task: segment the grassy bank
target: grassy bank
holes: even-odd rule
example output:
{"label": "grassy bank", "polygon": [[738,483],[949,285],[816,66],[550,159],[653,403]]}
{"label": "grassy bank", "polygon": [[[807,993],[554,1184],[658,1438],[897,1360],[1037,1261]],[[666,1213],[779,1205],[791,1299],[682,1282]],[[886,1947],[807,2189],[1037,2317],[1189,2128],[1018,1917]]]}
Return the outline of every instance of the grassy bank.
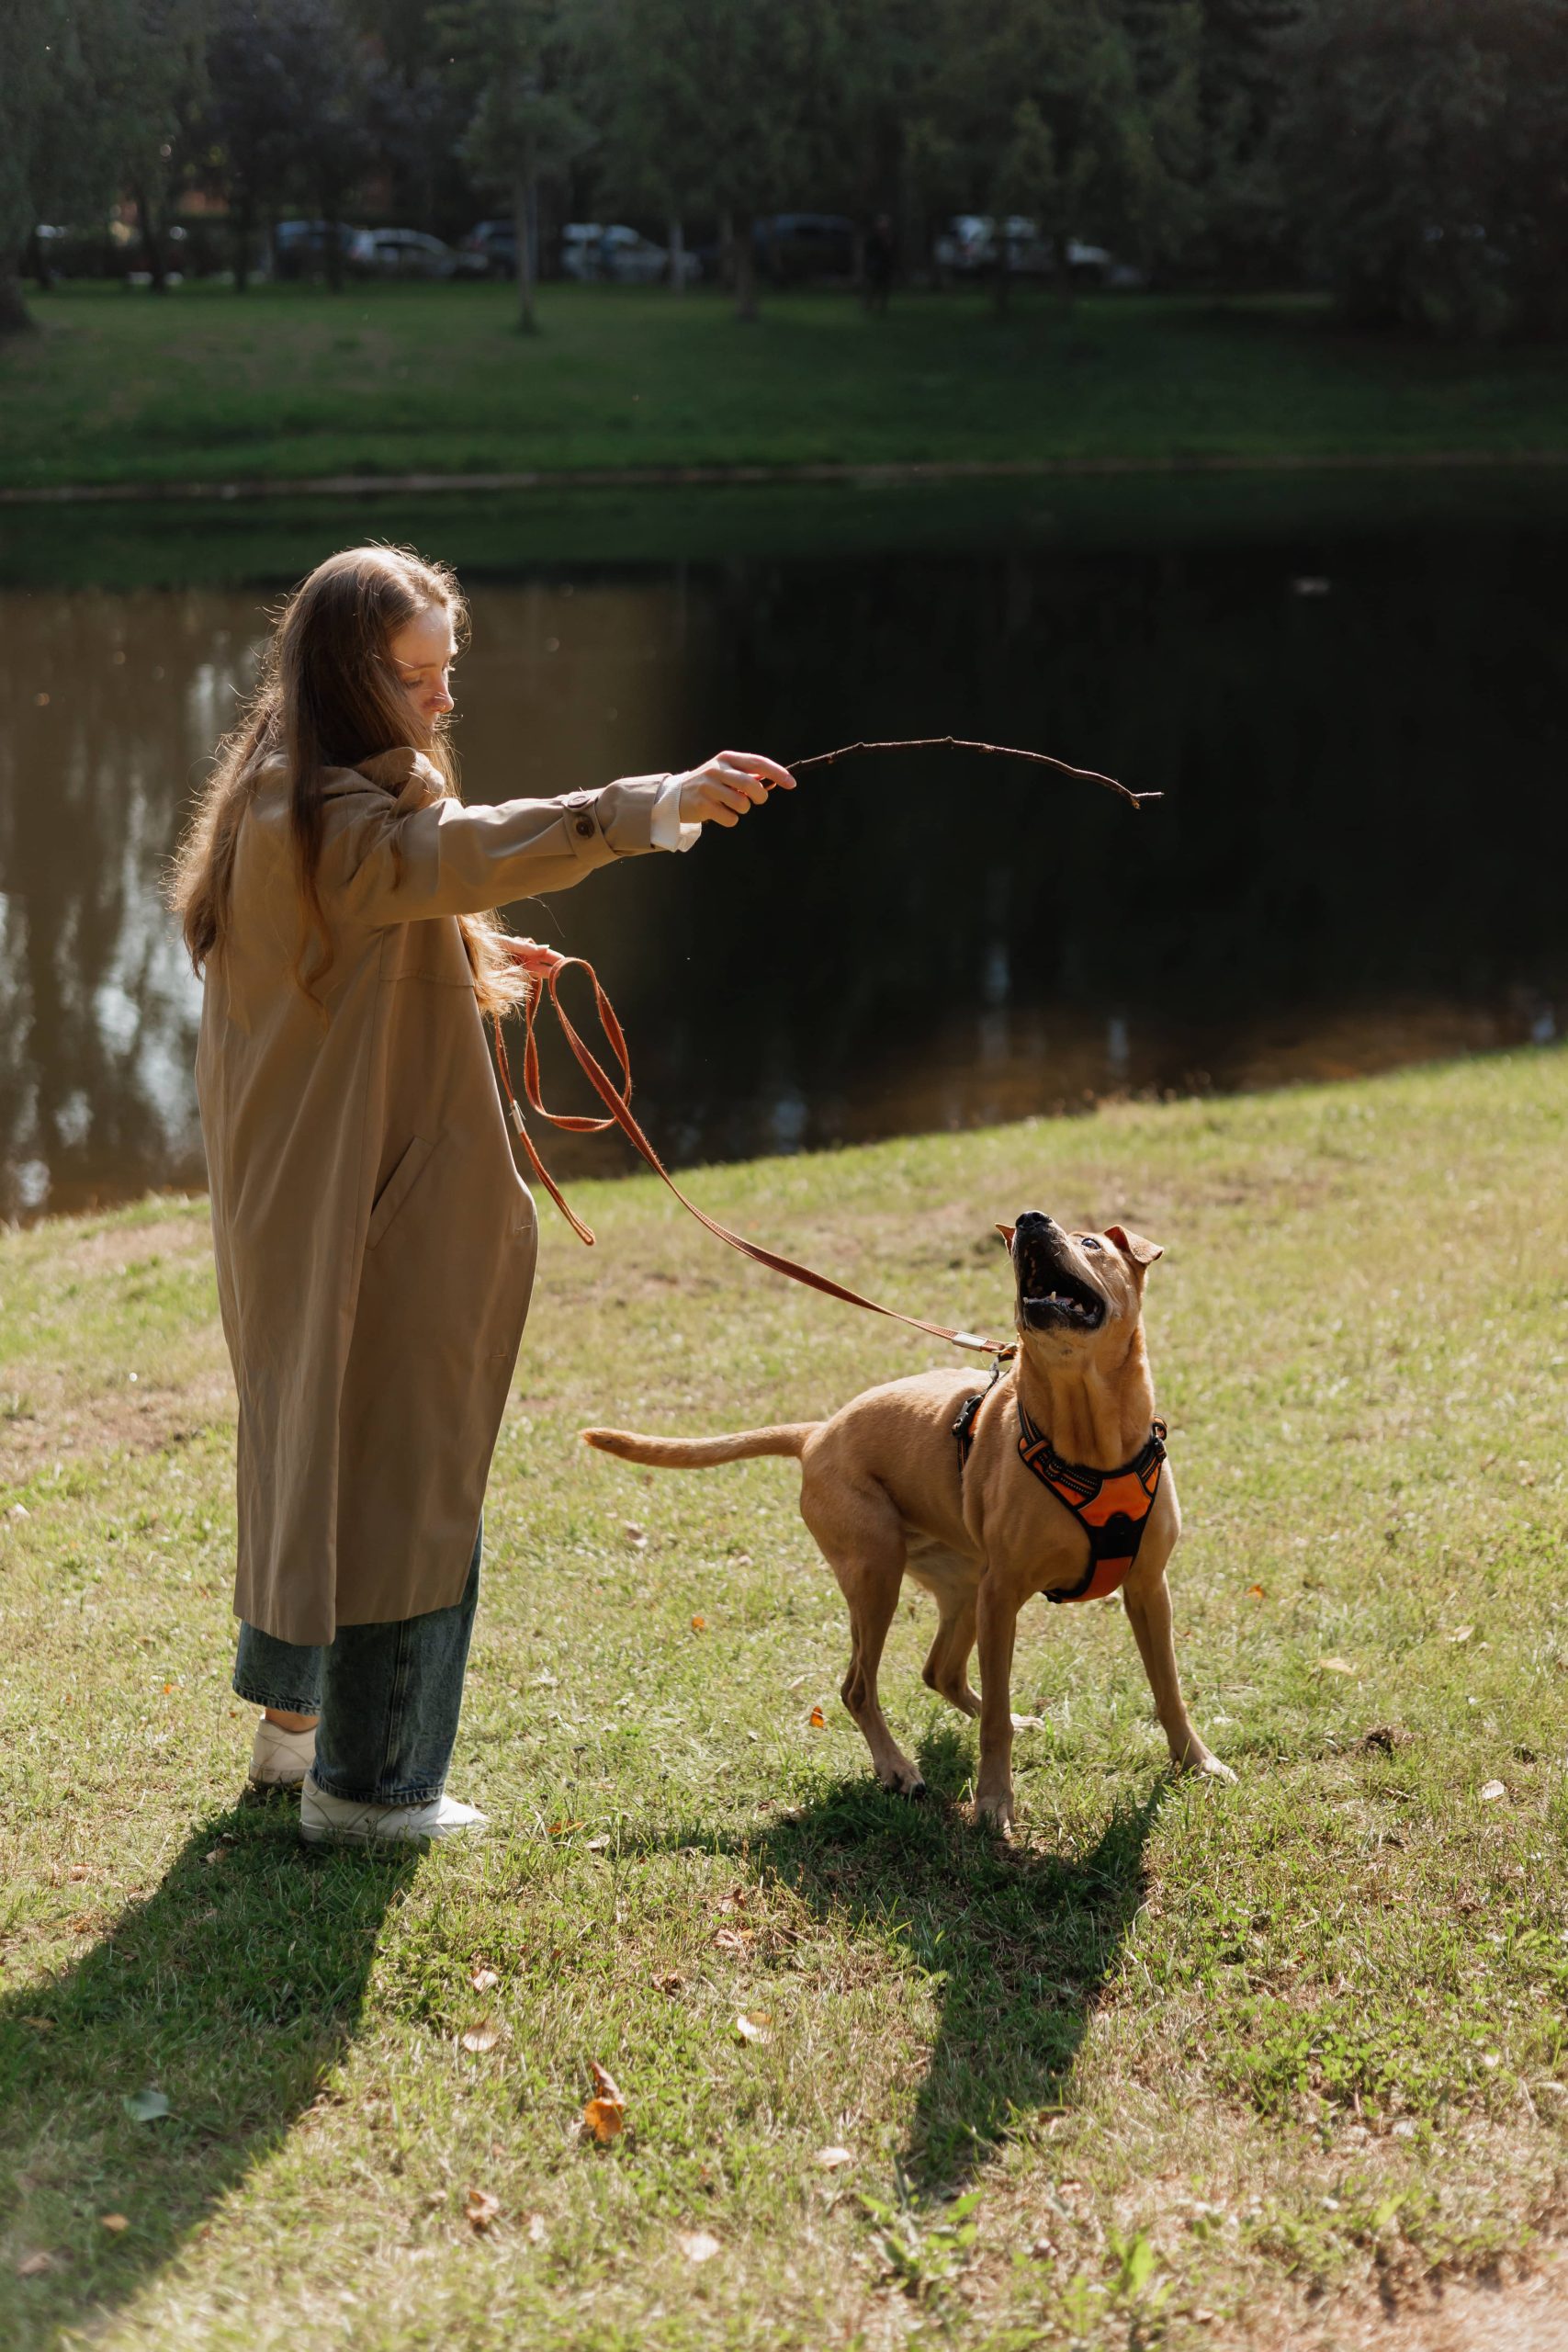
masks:
{"label": "grassy bank", "polygon": [[[166,1203],[0,1238],[6,1962],[0,1987],[0,2342],[40,2347],[73,2323],[101,2346],[788,2347],[1341,2344],[1383,2310],[1424,2311],[1435,2279],[1539,2260],[1561,2218],[1564,2155],[1568,1631],[1563,1589],[1567,1060],[1551,1051],[1247,1101],[1156,1106],[704,1174],[695,1188],[719,1212],[918,1310],[993,1323],[1008,1306],[992,1220],[1031,1202],[1100,1223],[1119,1213],[1169,1246],[1151,1282],[1152,1340],[1189,1527],[1174,1567],[1179,1645],[1197,1721],[1241,1775],[1230,1791],[1171,1782],[1119,1607],[1030,1612],[1020,1631],[1021,1835],[1010,1851],[966,1823],[975,1736],[919,1686],[930,1605],[916,1597],[892,1636],[884,1701],[938,1793],[919,1808],[880,1798],[834,1691],[846,1656],[842,1605],[798,1523],[784,1464],[660,1480],[584,1455],[572,1432],[590,1418],[697,1430],[818,1411],[934,1351],[730,1261],[641,1182],[583,1190],[602,1246],[588,1258],[554,1226],[487,1507],[488,1580],[456,1784],[494,1816],[486,1847],[412,1862],[299,1853],[288,1804],[242,1800],[248,1723],[229,1694],[231,1424],[201,1204]],[[573,2136],[594,2059],[619,2079],[629,2129],[604,2151]],[[136,2121],[123,2101],[152,2088],[170,2112]]]}
{"label": "grassy bank", "polygon": [[195,285],[161,300],[118,288],[63,288],[36,303],[40,331],[0,348],[0,484],[16,486],[532,469],[947,460],[1254,458],[1562,449],[1568,442],[1561,355],[1552,350],[1466,351],[1336,332],[1314,301],[1128,298],[1060,305],[1038,292],[1019,296],[1010,318],[998,321],[982,294],[907,295],[875,321],[841,295],[798,294],[772,300],[759,326],[742,330],[717,296],[563,287],[544,289],[539,339],[517,336],[506,287],[373,288],[333,298],[318,288],[263,288],[246,297]]}

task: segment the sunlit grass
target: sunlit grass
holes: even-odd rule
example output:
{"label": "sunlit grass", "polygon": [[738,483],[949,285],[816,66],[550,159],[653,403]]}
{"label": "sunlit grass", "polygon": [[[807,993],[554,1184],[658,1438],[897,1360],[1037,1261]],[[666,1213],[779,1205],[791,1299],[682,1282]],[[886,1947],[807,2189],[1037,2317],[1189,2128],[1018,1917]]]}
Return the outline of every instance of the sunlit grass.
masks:
{"label": "sunlit grass", "polygon": [[1313,457],[1562,449],[1568,433],[1560,352],[1473,349],[1339,332],[1314,300],[1116,296],[1062,304],[1040,291],[1021,292],[1008,319],[996,318],[984,292],[905,293],[877,320],[841,292],[793,293],[767,300],[760,326],[742,330],[714,289],[677,301],[660,290],[546,287],[537,339],[518,337],[506,287],[256,288],[243,299],[218,286],[191,285],[161,300],[116,287],[63,287],[35,302],[39,331],[0,347],[0,482],[13,485],[715,465]]}
{"label": "sunlit grass", "polygon": [[[842,1603],[799,1524],[786,1464],[661,1478],[585,1455],[573,1432],[590,1419],[703,1430],[818,1412],[932,1351],[730,1260],[644,1182],[582,1189],[601,1246],[587,1257],[554,1226],[487,1503],[487,1581],[455,1785],[493,1815],[487,1844],[416,1861],[301,1852],[288,1804],[243,1801],[249,1721],[230,1694],[231,1437],[202,1204],[164,1203],[0,1238],[5,1964],[0,2002],[0,2342],[43,2346],[70,2324],[105,2346],[810,2346],[896,2342],[1032,2345],[1286,2341],[1315,2293],[1351,2302],[1529,2250],[1562,2165],[1568,1620],[1562,1431],[1568,1351],[1567,1066],[1544,1051],[1268,1098],[1156,1106],[697,1174],[693,1187],[722,1215],[917,1311],[993,1324],[1008,1307],[993,1220],[1030,1203],[1100,1223],[1119,1214],[1168,1245],[1150,1285],[1152,1343],[1189,1529],[1173,1566],[1180,1659],[1199,1724],[1241,1776],[1233,1791],[1171,1783],[1120,1607],[1025,1614],[1014,1699],[1044,1724],[1020,1738],[1021,1837],[1010,1851],[967,1822],[975,1735],[919,1685],[928,1605],[914,1595],[891,1640],[884,1700],[936,1792],[921,1808],[883,1799],[835,1694],[846,1651]],[[620,2081],[629,2128],[604,2151],[574,2134],[594,2058]],[[123,2099],[161,2088],[169,2117],[134,2122]],[[464,2219],[471,2188],[500,2200],[485,2232]]]}

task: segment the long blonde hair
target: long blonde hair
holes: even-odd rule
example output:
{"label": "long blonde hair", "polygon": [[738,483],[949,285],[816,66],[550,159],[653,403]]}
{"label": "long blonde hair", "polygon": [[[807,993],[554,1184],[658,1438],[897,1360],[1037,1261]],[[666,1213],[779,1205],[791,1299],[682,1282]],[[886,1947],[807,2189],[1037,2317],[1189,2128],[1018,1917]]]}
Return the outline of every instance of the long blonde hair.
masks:
{"label": "long blonde hair", "polygon": [[[431,608],[445,610],[459,645],[467,628],[467,606],[452,571],[397,547],[368,545],[342,551],[322,562],[294,590],[277,614],[264,653],[260,683],[239,722],[217,747],[214,766],[176,853],[168,882],[168,903],[181,917],[185,942],[196,972],[221,950],[228,927],[233,868],[241,821],[266,763],[281,760],[289,777],[290,818],[303,917],[293,978],[324,1013],[317,989],[334,960],[334,942],[317,881],[324,831],[322,781],[327,769],[352,766],[411,742],[410,707],[392,683],[389,643],[399,629]],[[492,911],[457,916],[481,1013],[505,1010],[521,1001],[527,984],[504,951],[505,928]],[[423,750],[448,797],[458,797],[456,761],[446,731],[439,724]]]}

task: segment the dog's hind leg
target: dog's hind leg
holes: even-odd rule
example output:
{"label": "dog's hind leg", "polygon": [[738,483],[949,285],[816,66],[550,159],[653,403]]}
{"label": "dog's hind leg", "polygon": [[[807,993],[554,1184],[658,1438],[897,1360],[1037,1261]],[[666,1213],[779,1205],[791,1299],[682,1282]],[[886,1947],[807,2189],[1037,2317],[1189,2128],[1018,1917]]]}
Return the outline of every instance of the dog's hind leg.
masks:
{"label": "dog's hind leg", "polygon": [[939,1625],[923,1669],[923,1681],[965,1715],[977,1718],[981,1711],[980,1700],[968,1682],[967,1667],[976,1641],[976,1606],[974,1586],[960,1587],[956,1582],[931,1583],[939,1611]]}
{"label": "dog's hind leg", "polygon": [[840,1688],[841,1699],[864,1736],[878,1781],[888,1791],[908,1795],[922,1794],[925,1786],[919,1769],[900,1750],[882,1713],[876,1679],[886,1638],[897,1611],[906,1563],[906,1541],[899,1519],[890,1501],[877,1487],[848,1487],[836,1481],[829,1489],[814,1493],[808,1478],[802,1498],[802,1516],[838,1579],[849,1608],[852,1645],[849,1667]]}

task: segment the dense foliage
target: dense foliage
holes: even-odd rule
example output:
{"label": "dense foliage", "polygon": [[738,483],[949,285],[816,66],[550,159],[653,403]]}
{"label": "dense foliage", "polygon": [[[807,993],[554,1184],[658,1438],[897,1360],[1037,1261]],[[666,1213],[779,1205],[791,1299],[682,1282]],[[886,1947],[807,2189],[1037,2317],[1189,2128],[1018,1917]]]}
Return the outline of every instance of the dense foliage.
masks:
{"label": "dense foliage", "polygon": [[751,222],[787,206],[894,222],[906,268],[927,267],[942,221],[958,212],[1029,216],[1058,257],[1080,239],[1168,282],[1328,284],[1352,320],[1472,335],[1543,332],[1562,323],[1568,192],[1560,127],[1568,115],[1568,0],[17,0],[0,112],[0,320],[21,316],[19,283],[38,221],[102,223],[115,205],[136,230],[153,288],[168,275],[167,227],[182,197],[220,208],[242,290],[269,220],[302,210],[329,223],[373,210],[449,234],[486,209],[524,220],[523,277],[548,249],[540,224],[600,206],[648,220],[677,245],[694,228],[732,256],[743,313],[750,309]]}

